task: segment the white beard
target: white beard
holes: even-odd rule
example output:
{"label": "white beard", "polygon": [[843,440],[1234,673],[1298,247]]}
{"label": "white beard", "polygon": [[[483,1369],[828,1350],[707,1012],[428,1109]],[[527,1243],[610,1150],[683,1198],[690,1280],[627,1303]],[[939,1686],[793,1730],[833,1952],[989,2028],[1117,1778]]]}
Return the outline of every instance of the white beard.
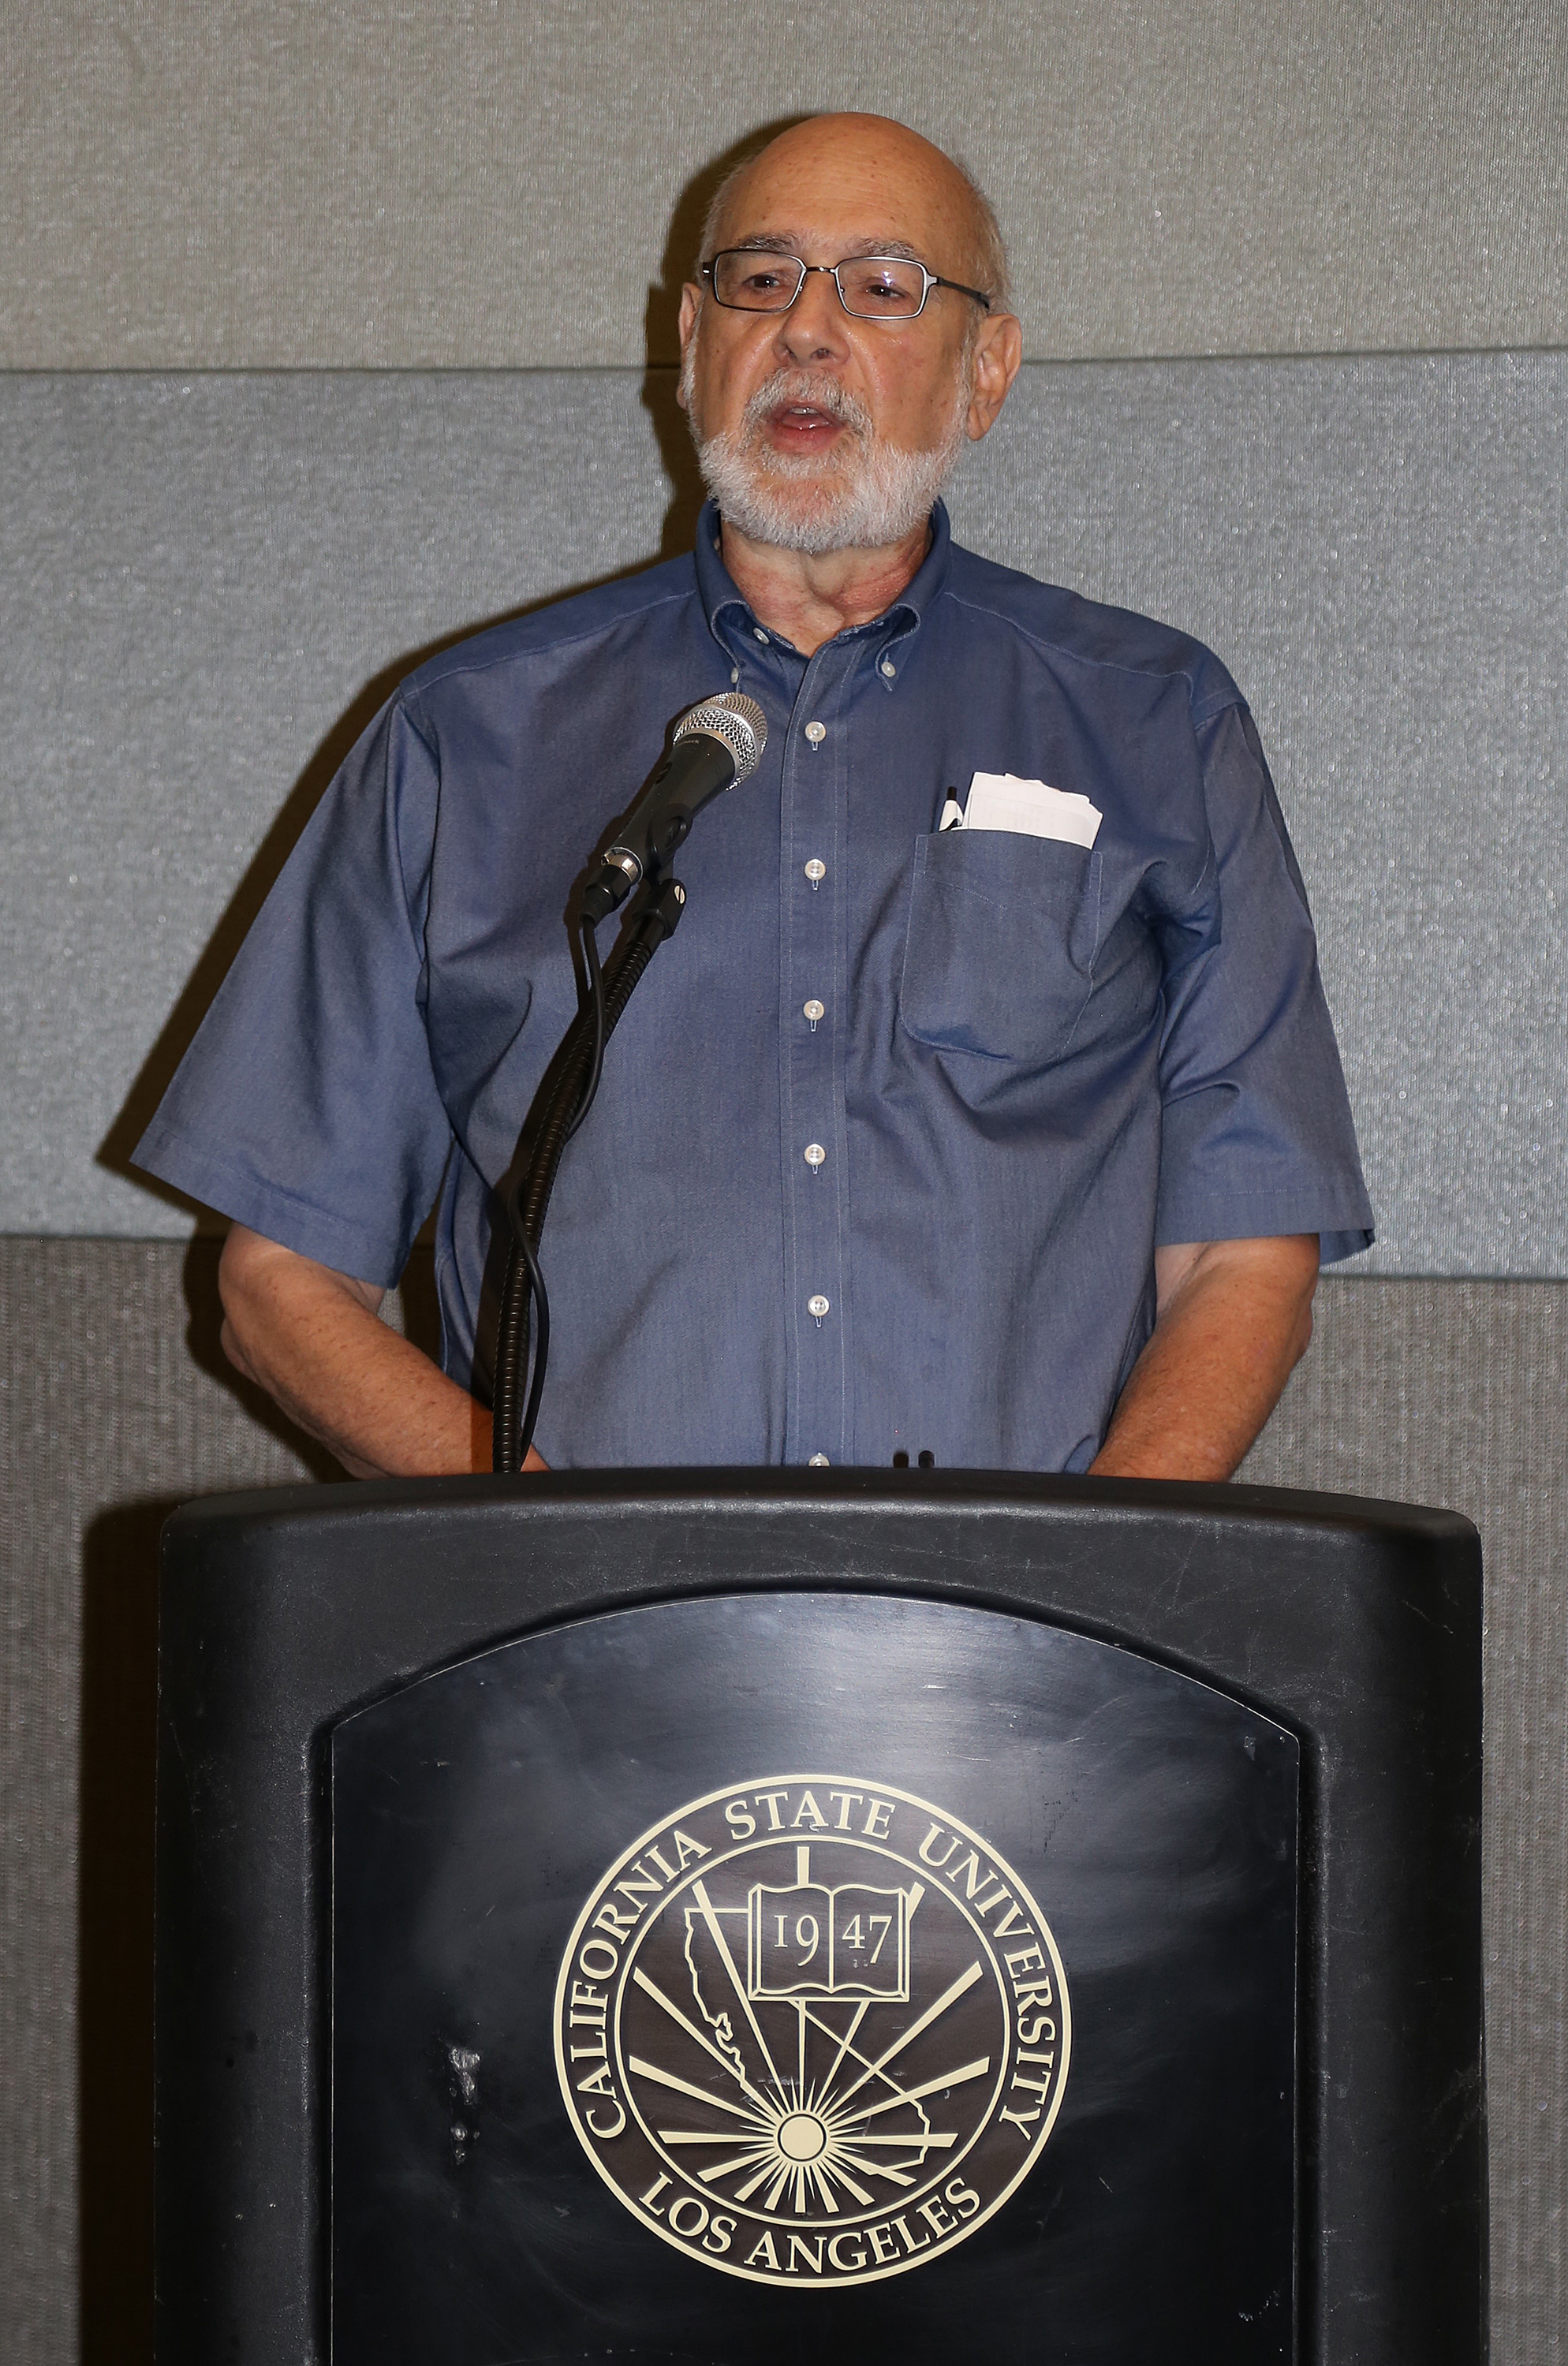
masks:
{"label": "white beard", "polygon": [[[960,371],[949,421],[936,446],[912,453],[878,438],[868,411],[829,375],[785,368],[752,395],[739,427],[703,440],[694,433],[701,473],[724,518],[753,541],[815,556],[847,548],[880,548],[898,544],[926,519],[965,440],[969,391],[967,369]],[[766,449],[761,441],[766,419],[782,400],[807,402],[842,422],[851,431],[854,447],[847,459],[841,443],[826,456],[782,456]],[[689,345],[682,370],[682,389],[690,414],[695,355]]]}

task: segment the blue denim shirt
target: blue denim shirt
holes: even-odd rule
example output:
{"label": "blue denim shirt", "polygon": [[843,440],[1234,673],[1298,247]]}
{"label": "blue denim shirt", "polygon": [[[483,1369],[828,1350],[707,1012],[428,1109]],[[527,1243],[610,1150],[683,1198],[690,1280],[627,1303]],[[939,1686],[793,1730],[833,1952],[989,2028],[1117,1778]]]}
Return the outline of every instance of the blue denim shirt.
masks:
{"label": "blue denim shirt", "polygon": [[[693,555],[503,625],[440,655],[411,676],[355,750],[306,829],[136,1154],[143,1167],[268,1236],[367,1282],[392,1282],[438,1190],[437,1267],[447,1370],[469,1380],[493,1189],[577,997],[563,913],[574,878],[660,754],[671,720],[700,696],[737,685],[765,708],[769,738],[759,772],[704,813],[678,862],[686,910],[609,1044],[599,1101],[565,1156],[541,1250],[554,1313],[551,1367],[536,1442],[551,1464],[866,1462],[930,1448],[942,1465],[1083,1469],[1153,1324],[1155,1244],[1319,1231],[1328,1259],[1365,1246],[1371,1223],[1303,887],[1248,711],[1218,660],[1182,634],[1003,569],[953,546],[940,505],[924,566],[888,611],[804,659],[755,618],[724,569],[711,508]],[[941,807],[981,770],[1085,794],[1104,816],[1093,849],[1005,832],[936,831]]]}

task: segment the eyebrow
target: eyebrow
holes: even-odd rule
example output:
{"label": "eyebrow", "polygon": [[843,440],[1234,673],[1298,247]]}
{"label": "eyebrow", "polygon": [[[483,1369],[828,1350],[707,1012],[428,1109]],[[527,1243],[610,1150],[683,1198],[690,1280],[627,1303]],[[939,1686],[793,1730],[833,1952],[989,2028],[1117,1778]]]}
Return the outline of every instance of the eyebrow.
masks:
{"label": "eyebrow", "polygon": [[[919,263],[923,260],[919,251],[910,243],[896,239],[865,237],[852,242],[836,260],[841,261],[880,255]],[[758,233],[728,242],[726,251],[767,252],[795,254],[800,245],[814,242],[800,232],[779,232],[775,233]]]}

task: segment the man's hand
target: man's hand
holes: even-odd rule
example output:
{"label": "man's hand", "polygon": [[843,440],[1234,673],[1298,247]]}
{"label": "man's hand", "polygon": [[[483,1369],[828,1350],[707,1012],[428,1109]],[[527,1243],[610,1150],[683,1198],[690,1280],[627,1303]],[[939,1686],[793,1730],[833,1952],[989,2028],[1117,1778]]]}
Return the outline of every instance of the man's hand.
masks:
{"label": "man's hand", "polygon": [[1090,1468],[1095,1475],[1224,1481],[1234,1473],[1264,1425],[1311,1337],[1311,1304],[1317,1277],[1319,1245],[1315,1234],[1168,1246],[1156,1251],[1157,1323],[1122,1393],[1102,1448]]}
{"label": "man's hand", "polygon": [[[490,1470],[492,1464],[490,1412],[446,1377],[420,1350],[379,1321],[383,1290],[310,1260],[237,1224],[228,1236],[220,1265],[223,1350],[237,1369],[265,1389],[297,1425],[324,1445],[353,1476],[433,1476]],[[542,1459],[530,1450],[525,1468],[544,1470]]]}

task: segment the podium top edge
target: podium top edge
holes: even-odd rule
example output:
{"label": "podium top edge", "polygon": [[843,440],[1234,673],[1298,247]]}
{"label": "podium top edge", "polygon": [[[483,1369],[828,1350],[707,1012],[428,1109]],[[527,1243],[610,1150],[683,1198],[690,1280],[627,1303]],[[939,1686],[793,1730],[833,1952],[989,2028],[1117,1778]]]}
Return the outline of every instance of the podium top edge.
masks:
{"label": "podium top edge", "polygon": [[399,1523],[407,1516],[461,1510],[488,1522],[507,1522],[525,1513],[550,1519],[592,1510],[651,1517],[696,1512],[716,1518],[818,1509],[824,1512],[1095,1519],[1137,1527],[1149,1518],[1186,1517],[1204,1524],[1341,1530],[1451,1544],[1480,1540],[1472,1521],[1450,1509],[1331,1493],[1229,1482],[1145,1481],[1005,1470],[679,1467],[582,1470],[505,1477],[485,1474],[430,1480],[344,1481],[205,1495],[178,1506],[164,1527],[167,1538],[188,1542],[196,1530],[238,1524]]}

